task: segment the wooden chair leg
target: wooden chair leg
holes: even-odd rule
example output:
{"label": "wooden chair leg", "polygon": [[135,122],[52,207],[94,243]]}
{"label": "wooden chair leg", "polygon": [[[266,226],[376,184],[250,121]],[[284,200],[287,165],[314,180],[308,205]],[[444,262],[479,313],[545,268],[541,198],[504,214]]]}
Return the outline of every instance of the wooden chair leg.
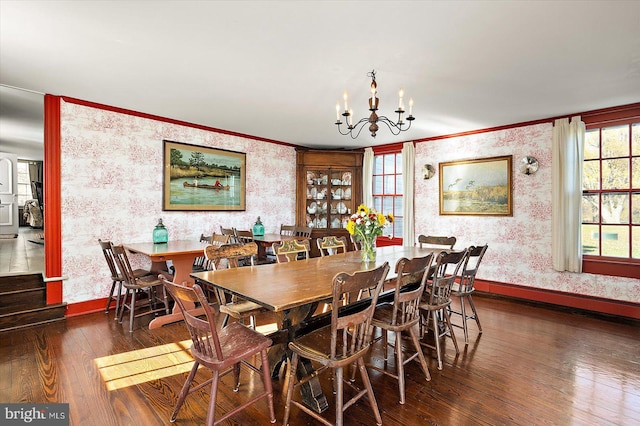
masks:
{"label": "wooden chair leg", "polygon": [[241,363],[239,362],[235,364],[234,363],[233,367],[234,385],[233,392],[238,392],[240,383],[240,373]]}
{"label": "wooden chair leg", "polygon": [[428,366],[421,347],[417,333],[419,329],[417,323],[416,326],[409,329],[409,333],[412,341],[417,352],[419,361],[424,372],[427,381],[431,381],[431,376],[429,371]]}
{"label": "wooden chair leg", "polygon": [[215,413],[217,397],[217,389],[219,381],[219,371],[214,369],[213,374],[210,396],[210,399],[207,413],[207,417],[206,422],[207,426],[214,426],[215,422]]}
{"label": "wooden chair leg", "polygon": [[135,309],[136,295],[137,291],[132,291],[132,294],[130,304],[130,317],[129,332],[133,332],[133,326],[135,315]]}
{"label": "wooden chair leg", "polygon": [[334,384],[335,388],[335,402],[336,422],[336,426],[343,426],[343,390],[344,386],[343,367],[335,368],[334,376],[335,376]]}
{"label": "wooden chair leg", "polygon": [[472,310],[473,314],[473,316],[477,324],[479,330],[479,334],[482,334],[482,329],[476,308],[471,295],[469,293],[468,298],[469,304]]}
{"label": "wooden chair leg", "polygon": [[261,351],[261,367],[263,384],[266,390],[267,394],[267,399],[270,415],[270,423],[276,423],[273,399],[272,380],[268,366],[268,354],[266,349]]}
{"label": "wooden chair leg", "polygon": [[431,311],[430,315],[432,319],[433,325],[434,336],[436,349],[436,354],[438,362],[438,370],[442,370],[443,367],[442,360],[440,341],[440,335],[437,311],[433,310],[435,311]]}
{"label": "wooden chair leg", "polygon": [[185,399],[189,393],[189,390],[199,367],[199,364],[196,360],[183,386],[178,398],[176,405],[170,418],[171,423],[175,422],[177,417],[178,412],[185,400]]}
{"label": "wooden chair leg", "polygon": [[461,296],[460,299],[460,311],[462,318],[462,326],[464,334],[465,341],[465,345],[468,344],[468,333],[467,320],[467,316],[465,306],[465,296]]}
{"label": "wooden chair leg", "polygon": [[401,334],[403,333],[396,332],[395,335],[395,348],[394,348],[396,360],[396,373],[398,378],[398,382],[400,398],[399,402],[402,406],[405,402],[405,379],[404,364]]}
{"label": "wooden chair leg", "polygon": [[358,368],[360,371],[362,380],[368,394],[369,400],[370,405],[374,413],[375,419],[378,426],[382,425],[382,420],[374,393],[363,358],[359,358],[357,361]]}
{"label": "wooden chair leg", "polygon": [[449,334],[453,342],[456,351],[456,355],[460,353],[455,334],[451,323],[450,316],[450,315],[447,309],[443,309],[443,314],[444,320],[448,329]]}
{"label": "wooden chair leg", "polygon": [[[117,282],[114,280],[111,287],[109,296],[107,300],[105,309],[105,313],[108,314],[110,305],[113,298],[114,293],[116,284]],[[117,306],[116,308],[116,316],[117,314]]]}
{"label": "wooden chair leg", "polygon": [[285,406],[285,412],[283,420],[283,425],[288,426],[288,421],[289,419],[291,402],[295,385],[296,377],[296,372],[299,358],[295,351],[292,356],[291,361],[289,364],[288,375],[287,373],[286,382],[288,385]]}

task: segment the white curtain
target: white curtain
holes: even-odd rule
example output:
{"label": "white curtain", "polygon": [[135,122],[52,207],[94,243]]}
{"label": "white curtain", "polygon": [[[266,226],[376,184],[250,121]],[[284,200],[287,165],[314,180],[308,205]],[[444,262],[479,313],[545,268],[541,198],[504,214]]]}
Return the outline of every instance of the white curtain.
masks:
{"label": "white curtain", "polygon": [[552,246],[553,268],[558,271],[581,272],[582,264],[581,219],[582,185],[582,173],[584,154],[584,142],[586,127],[580,116],[574,116],[570,123],[568,118],[555,120],[553,132],[552,161],[553,165],[552,188]]}
{"label": "white curtain", "polygon": [[402,155],[402,169],[403,191],[403,242],[403,246],[412,246],[415,244],[414,229],[414,193],[415,171],[415,148],[413,142],[407,142],[403,144]]}
{"label": "white curtain", "polygon": [[374,157],[374,153],[372,148],[365,148],[363,160],[363,204],[369,207],[373,207],[373,173]]}

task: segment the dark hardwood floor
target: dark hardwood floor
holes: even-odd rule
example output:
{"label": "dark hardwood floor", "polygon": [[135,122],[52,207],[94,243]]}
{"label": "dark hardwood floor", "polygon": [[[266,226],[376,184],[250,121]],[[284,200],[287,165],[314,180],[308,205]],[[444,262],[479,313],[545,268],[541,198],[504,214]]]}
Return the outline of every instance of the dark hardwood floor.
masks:
{"label": "dark hardwood floor", "polygon": [[[475,297],[485,332],[480,336],[472,323],[469,346],[465,347],[461,330],[456,329],[462,351],[456,358],[451,342],[447,341],[443,371],[439,371],[432,353],[427,351],[432,380],[427,382],[415,361],[407,366],[406,405],[398,405],[397,384],[390,378],[374,371],[370,374],[384,425],[640,425],[640,328],[637,323],[614,321],[604,318],[479,295]],[[64,322],[0,334],[0,402],[69,402],[71,425],[167,425],[178,393],[191,365],[187,344],[178,343],[188,338],[184,326],[180,323],[149,331],[144,319],[138,322],[133,333],[113,320],[113,314],[98,313],[68,319]],[[241,391],[234,393],[229,385],[220,389],[218,410],[225,411],[261,388],[260,379],[243,367]],[[189,396],[177,419],[176,425],[199,425],[205,422],[209,388]],[[266,403],[260,402],[224,424],[269,424]],[[375,425],[369,405],[363,400],[346,411],[345,425]],[[283,419],[284,382],[274,379],[275,407],[279,425]],[[294,408],[290,425],[317,424]],[[323,386],[332,410],[331,381],[321,375]],[[370,354],[373,362],[382,364],[381,349],[378,343]],[[225,376],[223,383],[229,384],[232,376]],[[206,370],[197,374],[206,378]]]}

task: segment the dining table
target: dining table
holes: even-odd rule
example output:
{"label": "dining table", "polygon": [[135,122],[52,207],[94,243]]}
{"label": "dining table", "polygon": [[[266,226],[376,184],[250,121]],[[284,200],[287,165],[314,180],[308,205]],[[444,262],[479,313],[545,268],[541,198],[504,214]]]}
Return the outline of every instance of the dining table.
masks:
{"label": "dining table", "polygon": [[[362,262],[360,251],[355,251],[279,264],[267,264],[230,269],[192,273],[191,276],[198,282],[215,287],[231,294],[256,303],[275,313],[278,330],[268,335],[274,341],[269,350],[269,361],[272,377],[278,377],[280,368],[290,357],[288,343],[301,336],[330,323],[330,313],[314,315],[318,304],[331,299],[333,280],[336,274],[344,272],[351,273],[375,269],[386,262],[391,266],[387,281],[396,278],[395,265],[399,259],[422,257],[441,250],[411,246],[388,246],[377,248],[375,262]],[[306,384],[302,391],[302,397],[306,405],[318,412],[324,411],[328,406],[317,378]],[[393,291],[387,291],[379,296],[378,304],[393,300]],[[302,360],[300,367],[305,371],[312,369],[310,362]]]}
{"label": "dining table", "polygon": [[[136,243],[123,243],[124,247],[129,251],[133,253],[139,253],[148,256],[152,263],[150,271],[158,274],[167,270],[166,265],[166,261],[171,261],[174,269],[173,277],[173,283],[193,285],[194,279],[190,276],[195,258],[199,256],[203,256],[206,244],[196,240],[176,240],[165,243],[142,242]],[[174,304],[172,313],[154,318],[149,325],[150,329],[158,328],[164,325],[184,320],[178,304]],[[189,307],[195,308],[195,305]]]}

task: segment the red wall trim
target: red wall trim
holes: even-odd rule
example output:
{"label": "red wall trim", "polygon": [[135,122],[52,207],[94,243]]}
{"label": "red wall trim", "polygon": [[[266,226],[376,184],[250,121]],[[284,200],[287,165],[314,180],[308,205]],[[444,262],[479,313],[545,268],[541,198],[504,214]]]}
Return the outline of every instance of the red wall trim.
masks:
{"label": "red wall trim", "polygon": [[495,282],[487,281],[476,279],[475,284],[476,291],[528,300],[569,307],[636,319],[640,319],[640,304],[635,303],[567,293],[556,291]]}
{"label": "red wall trim", "polygon": [[[60,96],[45,95],[44,100],[44,188],[43,192],[45,251],[45,276],[53,278],[62,276],[61,216],[60,161],[61,157],[60,148],[61,131]],[[63,290],[62,281],[47,282],[46,301],[47,305],[62,303],[63,297]]]}
{"label": "red wall trim", "polygon": [[260,137],[211,127],[187,122],[179,120],[154,115],[112,106],[86,101],[74,98],[63,96],[62,99],[66,102],[72,103],[93,108],[115,112],[128,115],[184,126],[233,136],[241,137],[258,141],[276,144],[294,147],[299,147],[299,145]]}
{"label": "red wall trim", "polygon": [[[98,299],[69,304],[67,305],[65,315],[67,317],[72,317],[91,313],[100,312],[100,311],[104,312],[107,298]],[[114,314],[114,307],[110,311],[110,315],[113,316]]]}

